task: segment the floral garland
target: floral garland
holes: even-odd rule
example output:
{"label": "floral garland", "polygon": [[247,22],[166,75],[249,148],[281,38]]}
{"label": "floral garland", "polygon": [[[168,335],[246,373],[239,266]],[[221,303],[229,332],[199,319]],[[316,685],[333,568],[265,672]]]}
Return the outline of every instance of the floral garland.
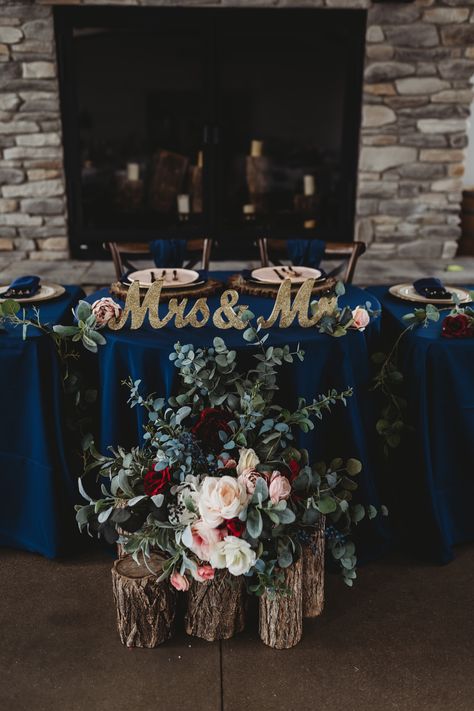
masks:
{"label": "floral garland", "polygon": [[[398,447],[402,439],[404,433],[411,429],[406,420],[407,403],[403,395],[404,376],[398,363],[399,348],[400,344],[407,333],[419,327],[426,327],[431,323],[438,322],[442,312],[450,312],[443,318],[441,333],[442,338],[456,339],[474,337],[474,308],[470,305],[462,307],[455,293],[453,295],[454,307],[439,308],[432,304],[427,304],[425,308],[416,308],[411,312],[403,316],[403,321],[407,324],[405,329],[400,333],[389,353],[378,352],[372,355],[372,360],[377,368],[373,381],[373,390],[381,393],[384,404],[381,411],[381,415],[376,424],[376,429],[383,441],[384,452],[387,457],[391,449]],[[474,301],[474,292],[470,293]]]}

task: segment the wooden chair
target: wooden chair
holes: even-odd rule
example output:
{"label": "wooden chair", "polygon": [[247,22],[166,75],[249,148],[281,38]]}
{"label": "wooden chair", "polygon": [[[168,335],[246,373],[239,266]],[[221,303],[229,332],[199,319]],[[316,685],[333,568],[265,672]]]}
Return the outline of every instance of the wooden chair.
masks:
{"label": "wooden chair", "polygon": [[[117,280],[120,280],[126,271],[138,269],[129,260],[130,257],[151,257],[151,253],[149,243],[130,243],[108,242],[103,246],[110,251],[115,269]],[[190,259],[184,266],[190,269],[196,266],[200,261],[202,270],[208,270],[212,244],[212,240],[206,238],[204,239],[193,239],[187,240],[186,247],[186,257]]]}
{"label": "wooden chair", "polygon": [[[324,258],[343,258],[342,264],[331,272],[330,275],[335,275],[341,272],[344,267],[344,262],[347,261],[343,279],[345,283],[352,283],[353,278],[358,259],[365,251],[366,248],[364,242],[357,241],[350,243],[326,242]],[[260,238],[258,240],[261,262],[262,266],[266,267],[272,263],[278,266],[281,264],[280,259],[288,259],[287,248],[287,240],[282,239]]]}

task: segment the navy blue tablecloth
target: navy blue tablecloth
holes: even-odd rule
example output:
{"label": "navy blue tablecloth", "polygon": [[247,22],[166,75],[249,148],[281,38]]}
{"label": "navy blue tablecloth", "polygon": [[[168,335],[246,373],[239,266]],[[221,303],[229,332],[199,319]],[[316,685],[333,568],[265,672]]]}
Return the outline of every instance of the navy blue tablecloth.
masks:
{"label": "navy blue tablecloth", "polygon": [[[336,338],[294,325],[287,329],[271,328],[267,345],[300,344],[307,354],[304,361],[285,366],[279,383],[281,390],[279,397],[288,407],[297,405],[297,397],[302,396],[309,400],[331,388],[342,390],[350,386],[354,387],[354,396],[349,399],[347,408],[336,404],[333,416],[325,416],[314,432],[300,437],[299,445],[307,447],[316,459],[329,459],[335,456],[360,458],[365,468],[359,479],[361,499],[366,503],[379,504],[376,481],[377,466],[372,456],[375,436],[374,415],[369,389],[370,374],[369,353],[370,343],[378,335],[379,319],[375,319],[365,332],[352,331],[346,337]],[[177,329],[173,324],[157,331],[147,326],[133,332],[127,328],[116,332],[106,331],[107,344],[99,349],[100,434],[99,445],[103,452],[109,446],[121,445],[129,447],[140,441],[147,414],[140,408],[130,409],[127,404],[128,390],[121,384],[129,375],[135,380],[141,379],[143,392],[168,397],[177,385],[177,371],[168,358],[175,342],[192,343],[197,347],[212,345],[213,338],[218,335],[230,346],[238,350],[250,363],[252,350],[242,338],[242,332],[234,330],[222,331],[208,323],[205,327]],[[359,288],[350,286],[339,304],[363,305],[369,297],[375,311],[380,308],[378,301]],[[269,316],[273,303],[271,299],[242,295],[239,301],[246,304],[257,315]],[[105,296],[110,296],[108,289],[103,289],[88,297],[89,301]],[[219,296],[208,299],[211,312],[219,305]],[[213,273],[213,277],[225,280],[228,273]],[[160,309],[160,316],[168,309],[165,303]],[[377,519],[372,527],[382,527]]]}
{"label": "navy blue tablecloth", "polygon": [[[77,480],[70,474],[64,443],[62,387],[60,370],[54,344],[50,338],[35,329],[28,329],[27,340],[22,340],[22,329],[9,326],[7,332],[0,333],[0,484],[2,495],[2,506],[0,514],[0,545],[17,547],[52,557],[66,549],[74,528],[73,502],[77,499]],[[83,294],[79,287],[66,287],[66,294],[53,301],[40,306],[40,319],[42,323],[65,323],[72,320],[71,308]],[[29,309],[26,316],[33,316]]]}
{"label": "navy blue tablecloth", "polygon": [[[410,332],[402,340],[399,351],[400,366],[405,377],[404,389],[408,402],[408,423],[414,428],[404,438],[388,463],[390,485],[391,517],[397,524],[398,531],[408,550],[439,562],[447,562],[453,558],[452,547],[456,544],[474,540],[474,517],[472,511],[474,492],[474,339],[453,340],[441,337],[441,320]],[[405,325],[402,317],[417,305],[401,301],[390,295],[387,287],[371,287],[370,291],[381,303],[383,308],[382,339],[384,350],[388,351]]]}

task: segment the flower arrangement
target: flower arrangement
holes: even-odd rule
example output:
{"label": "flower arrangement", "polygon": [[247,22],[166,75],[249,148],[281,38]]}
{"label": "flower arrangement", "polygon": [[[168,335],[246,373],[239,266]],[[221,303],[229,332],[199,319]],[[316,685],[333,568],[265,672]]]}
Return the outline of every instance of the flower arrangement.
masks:
{"label": "flower arrangement", "polygon": [[229,350],[222,338],[215,338],[210,349],[176,344],[170,358],[177,368],[181,385],[179,393],[165,402],[164,398],[145,397],[140,394],[140,381],[129,382],[131,407],[144,407],[148,414],[143,446],[127,451],[119,447],[106,457],[98,452],[91,441],[86,442],[87,458],[86,473],[98,469],[102,496],[93,500],[80,482],[80,491],[89,503],[75,508],[78,526],[111,542],[117,541],[139,562],[158,550],[167,557],[159,576],[180,591],[188,589],[192,580],[202,582],[212,579],[219,569],[233,576],[246,576],[249,590],[255,594],[285,592],[282,572],[301,556],[301,549],[324,515],[329,520],[327,546],[341,567],[345,582],[351,586],[356,576],[355,546],[348,538],[352,527],[367,514],[371,518],[378,514],[373,506],[365,508],[353,500],[361,465],[356,459],[335,459],[328,465],[310,462],[307,451],[296,446],[297,431],[307,432],[338,403],[346,404],[352,389],[339,393],[333,390],[309,403],[300,398],[294,412],[277,402],[277,374],[282,365],[305,357],[301,349],[291,352],[289,347],[264,347],[256,329],[248,328],[245,339],[260,345],[260,351],[254,354],[254,367],[241,373],[236,350]]}

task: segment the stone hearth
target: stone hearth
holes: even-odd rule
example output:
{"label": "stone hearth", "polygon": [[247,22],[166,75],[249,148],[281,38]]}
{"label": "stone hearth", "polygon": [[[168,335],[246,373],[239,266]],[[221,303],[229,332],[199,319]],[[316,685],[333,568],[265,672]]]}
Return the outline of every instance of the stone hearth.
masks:
{"label": "stone hearth", "polygon": [[112,2],[105,0],[0,0],[0,251],[11,253],[11,257],[38,260],[61,260],[69,257],[60,107],[54,38],[53,5],[74,5],[221,6],[223,13],[228,6],[293,7],[360,8],[368,10],[362,126],[360,140],[356,237],[368,243],[370,255],[382,257],[452,257],[456,252],[468,119],[472,95],[470,80],[474,73],[474,0],[417,0],[411,3],[375,3],[370,0],[217,0],[116,0]]}

